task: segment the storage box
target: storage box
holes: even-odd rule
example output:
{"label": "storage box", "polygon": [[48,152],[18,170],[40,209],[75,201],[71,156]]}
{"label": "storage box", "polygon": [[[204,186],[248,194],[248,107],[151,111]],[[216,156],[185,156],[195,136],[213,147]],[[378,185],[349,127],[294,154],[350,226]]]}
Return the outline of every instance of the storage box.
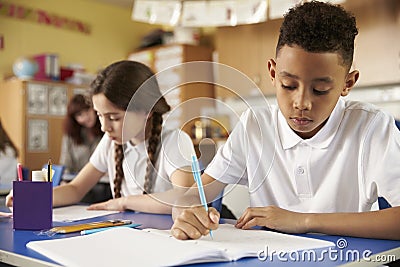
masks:
{"label": "storage box", "polygon": [[59,59],[57,54],[49,54],[45,53],[47,54],[34,55],[33,57],[36,62],[37,62],[38,66],[38,71],[34,76],[35,79],[40,80],[59,80],[60,76]]}
{"label": "storage box", "polygon": [[40,230],[52,228],[52,182],[43,182],[21,181],[13,181],[13,228],[17,230]]}

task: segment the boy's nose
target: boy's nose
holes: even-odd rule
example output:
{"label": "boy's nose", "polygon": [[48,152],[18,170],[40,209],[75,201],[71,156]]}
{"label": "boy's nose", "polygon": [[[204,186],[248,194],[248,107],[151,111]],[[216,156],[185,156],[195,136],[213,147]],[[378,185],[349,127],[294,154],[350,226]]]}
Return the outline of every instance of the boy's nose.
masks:
{"label": "boy's nose", "polygon": [[310,110],[311,108],[311,101],[307,93],[308,92],[302,91],[304,92],[299,92],[296,96],[293,103],[295,109],[304,110]]}

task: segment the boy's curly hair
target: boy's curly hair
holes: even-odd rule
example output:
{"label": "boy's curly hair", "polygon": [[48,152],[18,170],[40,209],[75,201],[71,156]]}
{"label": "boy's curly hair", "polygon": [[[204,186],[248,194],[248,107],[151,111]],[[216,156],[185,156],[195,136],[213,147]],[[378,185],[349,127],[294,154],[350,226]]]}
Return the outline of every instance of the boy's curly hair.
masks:
{"label": "boy's curly hair", "polygon": [[354,46],[354,41],[355,37],[358,33],[355,17],[340,6],[316,1],[312,1],[297,5],[289,10],[285,17],[280,29],[280,33],[276,49],[277,56],[281,48],[285,45],[291,46],[296,45],[309,52],[330,52],[337,53],[341,56],[343,65],[350,69],[353,60]]}

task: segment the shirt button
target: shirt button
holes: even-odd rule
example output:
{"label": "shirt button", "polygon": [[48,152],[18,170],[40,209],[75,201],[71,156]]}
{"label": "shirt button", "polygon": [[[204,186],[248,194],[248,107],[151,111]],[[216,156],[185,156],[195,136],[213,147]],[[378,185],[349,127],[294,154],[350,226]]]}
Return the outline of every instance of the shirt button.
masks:
{"label": "shirt button", "polygon": [[301,167],[297,167],[296,172],[296,174],[300,175],[304,174],[305,171],[303,167],[299,166]]}

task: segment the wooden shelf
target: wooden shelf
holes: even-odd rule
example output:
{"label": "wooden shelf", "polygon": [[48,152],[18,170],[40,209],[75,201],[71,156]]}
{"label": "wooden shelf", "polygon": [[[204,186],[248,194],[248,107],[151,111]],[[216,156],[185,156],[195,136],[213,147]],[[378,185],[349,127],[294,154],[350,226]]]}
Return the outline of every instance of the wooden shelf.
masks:
{"label": "wooden shelf", "polygon": [[[2,123],[10,137],[16,146],[19,152],[19,160],[23,165],[31,170],[38,170],[51,158],[55,165],[59,162],[63,132],[63,121],[65,117],[68,102],[74,93],[81,93],[89,88],[82,86],[55,81],[22,80],[15,78],[11,78],[0,83],[0,111]],[[35,97],[33,92],[39,93]],[[40,99],[33,99],[38,96]],[[34,107],[32,102],[36,102]],[[37,144],[34,143],[37,138]]]}

